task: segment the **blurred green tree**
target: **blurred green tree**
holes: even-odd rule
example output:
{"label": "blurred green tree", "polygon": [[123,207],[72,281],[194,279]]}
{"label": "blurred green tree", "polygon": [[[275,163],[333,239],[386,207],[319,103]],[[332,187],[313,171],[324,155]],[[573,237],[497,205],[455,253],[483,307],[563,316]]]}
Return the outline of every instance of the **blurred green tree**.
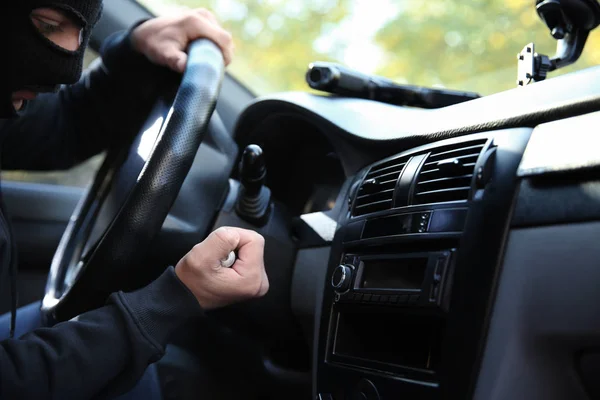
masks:
{"label": "blurred green tree", "polygon": [[[533,0],[437,0],[433,1],[403,0],[404,10],[378,32],[376,40],[386,50],[386,61],[376,72],[399,81],[429,86],[438,85],[488,94],[516,87],[516,56],[528,42],[534,42],[539,53],[554,55],[556,42],[536,13]],[[550,77],[597,64],[600,60],[600,32],[596,31],[591,34],[581,59],[575,64],[551,74]]]}
{"label": "blurred green tree", "polygon": [[232,33],[236,49],[235,58],[229,68],[230,72],[258,94],[284,90],[307,90],[304,75],[310,62],[317,60],[335,61],[331,55],[318,52],[313,45],[319,36],[327,34],[327,30],[339,24],[349,13],[350,0],[291,0],[285,1],[265,0],[142,0],[140,2],[154,11],[161,12],[160,4],[170,4],[193,8],[203,7],[214,11],[223,26]]}
{"label": "blurred green tree", "polygon": [[[214,11],[225,27],[233,33],[236,46],[236,58],[229,68],[230,72],[258,94],[290,90],[309,90],[303,76],[309,63],[316,60],[343,62],[345,50],[355,45],[356,35],[340,34],[339,29],[352,18],[353,24],[360,24],[360,18],[352,15],[357,4],[368,2],[369,7],[380,7],[383,12],[389,12],[389,7],[381,7],[387,2],[396,6],[394,15],[390,15],[387,22],[375,28],[374,42],[382,52],[383,56],[374,72],[401,82],[426,86],[440,86],[489,94],[516,87],[517,54],[526,44],[533,41],[537,51],[550,55],[554,53],[556,43],[536,13],[533,0],[275,0],[139,0],[157,13],[171,6],[205,7]],[[581,59],[574,65],[552,73],[551,77],[600,63],[600,28],[591,34]],[[319,39],[335,37],[334,43],[325,49],[316,45]]]}

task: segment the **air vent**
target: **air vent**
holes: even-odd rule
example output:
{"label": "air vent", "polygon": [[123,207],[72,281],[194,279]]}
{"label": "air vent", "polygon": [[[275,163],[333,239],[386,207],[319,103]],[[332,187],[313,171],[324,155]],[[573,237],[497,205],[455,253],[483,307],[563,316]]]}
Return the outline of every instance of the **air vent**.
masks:
{"label": "air vent", "polygon": [[468,200],[474,169],[478,158],[486,142],[486,138],[481,140],[469,141],[437,148],[430,153],[419,173],[412,204],[424,204]]}
{"label": "air vent", "polygon": [[354,203],[353,215],[358,216],[384,210],[391,209],[393,204],[393,197],[396,183],[402,171],[410,157],[401,157],[378,164],[372,167],[364,179],[357,193]]}

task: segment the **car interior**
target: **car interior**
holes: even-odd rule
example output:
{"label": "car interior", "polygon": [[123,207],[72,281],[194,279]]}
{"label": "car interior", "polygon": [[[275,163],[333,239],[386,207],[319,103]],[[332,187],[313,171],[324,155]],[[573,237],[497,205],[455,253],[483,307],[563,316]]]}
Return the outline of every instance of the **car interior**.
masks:
{"label": "car interior", "polygon": [[[577,61],[589,32],[600,23],[600,5],[594,0],[539,0],[531,4],[557,40],[557,56],[539,55],[527,41],[515,59],[515,88],[485,96],[410,88],[394,93],[386,81],[371,80],[331,66],[307,71],[306,80],[316,83],[329,79],[322,92],[288,91],[257,96],[223,68],[218,48],[202,40],[191,46],[188,68],[180,81],[167,81],[145,125],[127,149],[109,149],[89,187],[5,180],[2,189],[19,249],[19,305],[42,299],[46,318],[59,322],[100,305],[112,290],[132,290],[150,282],[219,226],[234,226],[254,230],[265,236],[265,264],[271,288],[265,297],[211,311],[173,338],[157,367],[164,399],[498,399],[600,399],[600,304],[598,300],[600,216],[600,66],[552,77],[552,71]],[[105,0],[104,13],[89,44],[96,52],[106,37],[152,15],[148,9],[132,0]],[[418,92],[421,102],[394,102],[374,98]],[[352,77],[378,87],[367,95],[353,86]]]}

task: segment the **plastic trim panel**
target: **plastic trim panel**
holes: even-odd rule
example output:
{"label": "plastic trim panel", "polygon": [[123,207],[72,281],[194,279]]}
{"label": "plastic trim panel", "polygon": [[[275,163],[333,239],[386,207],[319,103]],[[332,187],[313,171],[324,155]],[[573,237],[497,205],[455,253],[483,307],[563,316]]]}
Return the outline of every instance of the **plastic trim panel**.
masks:
{"label": "plastic trim panel", "polygon": [[600,346],[600,304],[598,294],[600,248],[597,244],[597,239],[600,235],[600,222],[518,229],[510,232],[482,364],[474,398],[487,400],[502,399],[588,399],[575,370],[575,357],[580,350]]}

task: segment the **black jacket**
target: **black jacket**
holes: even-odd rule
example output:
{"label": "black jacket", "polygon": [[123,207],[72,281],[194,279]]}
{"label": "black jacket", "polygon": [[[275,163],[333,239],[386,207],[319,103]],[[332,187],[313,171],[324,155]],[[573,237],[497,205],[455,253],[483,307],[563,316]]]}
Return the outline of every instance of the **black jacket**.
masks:
{"label": "black jacket", "polygon": [[[163,354],[166,342],[173,331],[186,322],[201,315],[202,311],[194,296],[175,275],[173,268],[169,267],[159,278],[147,287],[132,293],[116,293],[110,296],[106,306],[84,314],[74,320],[34,331],[17,339],[6,340],[0,343],[0,399],[39,398],[79,399],[110,397],[129,390],[141,376],[148,364],[157,361]],[[101,52],[103,63],[95,67],[76,84],[62,89],[58,94],[41,95],[30,104],[21,118],[0,121],[1,159],[3,169],[45,170],[67,168],[100,152],[114,139],[139,125],[149,110],[152,94],[152,74],[155,68],[141,55],[132,51],[128,32],[114,35],[106,41]],[[13,254],[9,231],[4,214],[0,212],[0,269],[8,270]]]}

